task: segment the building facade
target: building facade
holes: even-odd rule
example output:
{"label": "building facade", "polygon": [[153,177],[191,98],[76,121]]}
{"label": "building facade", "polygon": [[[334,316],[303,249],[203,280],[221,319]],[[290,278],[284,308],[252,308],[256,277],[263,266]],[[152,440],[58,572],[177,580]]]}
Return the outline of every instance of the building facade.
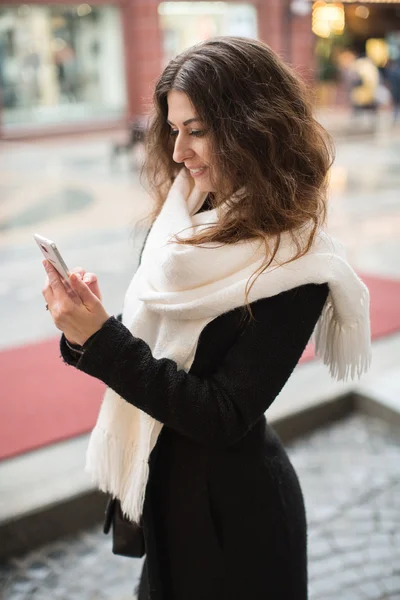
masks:
{"label": "building facade", "polygon": [[299,70],[306,79],[312,80],[314,69],[314,37],[311,26],[311,11],[293,10],[300,0],[264,0],[216,2],[191,1],[161,2],[157,0],[120,0],[112,4],[109,0],[94,0],[91,4],[63,1],[49,4],[41,0],[29,0],[29,5],[10,0],[0,6],[0,52],[1,136],[5,139],[75,131],[87,131],[118,126],[146,112],[154,83],[168,59],[189,45],[213,35],[230,34],[258,37],[266,42]]}

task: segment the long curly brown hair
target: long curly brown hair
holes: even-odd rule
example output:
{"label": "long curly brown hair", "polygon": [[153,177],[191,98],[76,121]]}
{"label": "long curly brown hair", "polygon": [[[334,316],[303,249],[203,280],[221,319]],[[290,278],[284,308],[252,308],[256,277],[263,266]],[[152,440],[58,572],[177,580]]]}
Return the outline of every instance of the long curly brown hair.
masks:
{"label": "long curly brown hair", "polygon": [[[266,262],[262,270],[268,266],[275,256],[282,232],[291,232],[298,253],[290,260],[300,257],[308,251],[319,228],[326,219],[327,176],[334,156],[332,140],[324,129],[314,118],[312,103],[305,85],[290,67],[286,64],[263,42],[247,38],[224,36],[214,38],[193,46],[176,57],[165,68],[156,85],[153,99],[154,109],[146,139],[146,156],[143,173],[156,201],[155,215],[159,212],[180,166],[173,161],[173,141],[167,121],[168,111],[167,95],[172,90],[184,92],[189,98],[198,116],[205,126],[213,157],[213,173],[224,174],[223,181],[216,182],[216,191],[209,195],[214,207],[225,202],[228,208],[224,210],[220,220],[199,234],[184,240],[185,244],[203,244],[209,242],[229,244],[245,239],[262,238],[266,246]],[[306,245],[297,233],[305,225],[311,225]],[[233,192],[244,189],[239,202],[229,202]]]}

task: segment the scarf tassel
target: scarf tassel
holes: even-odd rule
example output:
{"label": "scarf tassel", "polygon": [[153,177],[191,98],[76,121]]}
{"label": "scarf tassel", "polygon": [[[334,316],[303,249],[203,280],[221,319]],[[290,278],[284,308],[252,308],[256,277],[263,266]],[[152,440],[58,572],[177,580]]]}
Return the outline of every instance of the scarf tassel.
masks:
{"label": "scarf tassel", "polygon": [[359,377],[368,370],[371,362],[370,331],[368,314],[369,310],[369,296],[367,292],[360,296],[360,311],[359,318],[348,322],[341,322],[330,297],[328,298],[314,333],[314,339],[316,347],[315,353],[328,366],[331,376],[339,381],[345,381]]}
{"label": "scarf tassel", "polygon": [[151,450],[150,446],[152,434],[152,426],[146,432],[146,439],[141,440],[140,452],[137,444],[122,444],[115,435],[109,434],[103,429],[97,425],[92,432],[86,454],[86,465],[85,469],[91,476],[92,481],[102,491],[120,499],[122,512],[130,520],[139,523],[143,510],[147,482],[149,474],[149,467],[148,460]]}

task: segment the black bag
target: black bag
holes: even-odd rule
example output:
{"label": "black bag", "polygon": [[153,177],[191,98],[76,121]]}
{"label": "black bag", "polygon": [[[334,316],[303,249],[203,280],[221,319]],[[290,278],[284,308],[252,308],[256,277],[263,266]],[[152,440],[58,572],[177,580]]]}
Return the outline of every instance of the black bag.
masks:
{"label": "black bag", "polygon": [[108,534],[112,526],[112,553],[128,557],[139,558],[143,557],[145,553],[145,548],[144,537],[142,528],[139,524],[135,523],[124,517],[119,500],[115,498],[110,498],[107,504],[103,532]]}

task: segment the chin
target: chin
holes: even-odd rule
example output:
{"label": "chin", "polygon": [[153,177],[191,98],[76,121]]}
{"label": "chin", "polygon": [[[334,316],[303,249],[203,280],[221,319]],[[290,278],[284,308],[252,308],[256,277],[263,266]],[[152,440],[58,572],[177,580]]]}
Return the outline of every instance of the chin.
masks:
{"label": "chin", "polygon": [[214,191],[209,181],[196,181],[195,179],[195,186],[198,190],[202,192],[209,193]]}

